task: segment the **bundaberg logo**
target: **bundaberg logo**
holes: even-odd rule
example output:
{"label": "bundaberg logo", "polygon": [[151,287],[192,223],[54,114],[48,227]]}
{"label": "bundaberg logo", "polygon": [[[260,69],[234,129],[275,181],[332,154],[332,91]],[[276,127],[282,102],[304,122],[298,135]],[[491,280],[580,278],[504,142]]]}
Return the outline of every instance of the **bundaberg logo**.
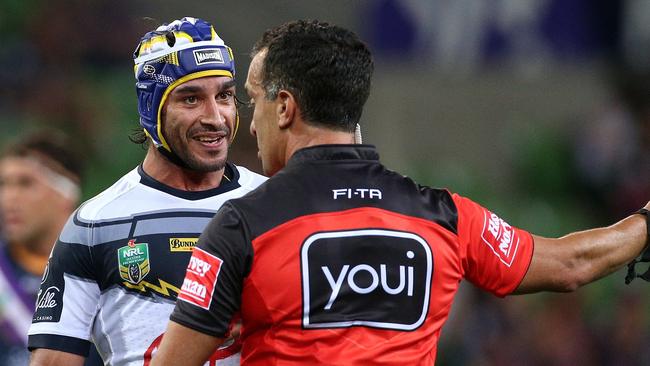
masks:
{"label": "bundaberg logo", "polygon": [[198,242],[198,238],[169,238],[170,250],[172,252],[191,252],[194,248]]}
{"label": "bundaberg logo", "polygon": [[126,246],[119,248],[117,252],[118,258],[120,277],[126,281],[133,284],[137,284],[149,273],[150,269],[148,247],[148,243],[135,243],[136,239],[131,239]]}

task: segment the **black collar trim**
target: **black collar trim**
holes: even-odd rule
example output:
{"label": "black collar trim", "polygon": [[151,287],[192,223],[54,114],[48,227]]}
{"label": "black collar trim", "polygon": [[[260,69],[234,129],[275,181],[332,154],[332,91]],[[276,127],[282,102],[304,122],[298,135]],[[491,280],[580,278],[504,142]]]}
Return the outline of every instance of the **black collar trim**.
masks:
{"label": "black collar trim", "polygon": [[350,144],[332,144],[330,145],[320,145],[304,148],[296,151],[290,159],[287,165],[297,164],[302,162],[320,160],[368,160],[379,161],[379,155],[374,145]]}
{"label": "black collar trim", "polygon": [[156,180],[147,174],[142,167],[142,164],[138,166],[138,172],[140,176],[140,183],[144,185],[166,193],[187,200],[200,200],[221,194],[235,189],[240,187],[239,181],[239,173],[235,166],[230,163],[226,163],[224,175],[218,187],[201,191],[187,191],[174,188],[164,184]]}

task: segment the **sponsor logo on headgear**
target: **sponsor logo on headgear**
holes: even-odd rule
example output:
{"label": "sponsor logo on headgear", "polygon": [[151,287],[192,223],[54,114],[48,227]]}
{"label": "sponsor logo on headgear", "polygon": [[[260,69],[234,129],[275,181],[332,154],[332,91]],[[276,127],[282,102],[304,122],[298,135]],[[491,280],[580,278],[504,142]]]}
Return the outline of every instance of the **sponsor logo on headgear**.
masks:
{"label": "sponsor logo on headgear", "polygon": [[117,252],[120,277],[125,280],[133,284],[137,284],[150,272],[150,267],[148,247],[148,243],[135,243],[135,239],[131,239],[126,246],[119,248]]}
{"label": "sponsor logo on headgear", "polygon": [[217,63],[224,64],[224,59],[220,49],[215,48],[213,49],[206,49],[194,50],[193,52],[197,67],[199,65],[211,63]]}
{"label": "sponsor logo on headgear", "polygon": [[191,252],[198,242],[198,238],[169,238],[170,250],[172,252]]}
{"label": "sponsor logo on headgear", "polygon": [[210,306],[220,270],[223,260],[197,247],[195,248],[188,264],[186,276],[177,299],[179,299],[208,310]]}
{"label": "sponsor logo on headgear", "polygon": [[516,235],[514,228],[493,213],[485,210],[484,215],[484,227],[481,236],[482,240],[491,248],[493,252],[506,266],[510,267],[515,259],[519,243],[519,239]]}
{"label": "sponsor logo on headgear", "polygon": [[302,324],[304,328],[335,328],[359,326],[399,330],[414,330],[423,324],[428,311],[430,287],[433,270],[433,256],[428,243],[420,236],[407,232],[373,229],[317,233],[307,238],[301,249],[301,268],[303,295],[303,315]]}
{"label": "sponsor logo on headgear", "polygon": [[155,73],[155,67],[149,64],[147,64],[143,66],[143,72],[146,74],[151,75]]}

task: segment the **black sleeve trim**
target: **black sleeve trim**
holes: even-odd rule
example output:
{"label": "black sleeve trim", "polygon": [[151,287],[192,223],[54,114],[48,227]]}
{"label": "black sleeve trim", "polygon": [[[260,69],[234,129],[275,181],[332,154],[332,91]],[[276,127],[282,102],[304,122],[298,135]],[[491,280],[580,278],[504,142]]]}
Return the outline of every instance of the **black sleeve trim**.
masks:
{"label": "black sleeve trim", "polygon": [[176,316],[173,312],[170,317],[170,320],[175,322],[183,326],[193,330],[213,337],[220,338],[225,338],[227,331],[226,333],[214,332],[214,330],[207,327],[198,326],[201,323],[195,322],[189,322],[180,317]]}
{"label": "black sleeve trim", "polygon": [[91,344],[91,342],[89,341],[67,336],[57,335],[49,335],[40,334],[38,335],[30,335],[28,338],[28,349],[31,351],[38,348],[50,349],[69,353],[76,354],[81,356],[88,357]]}

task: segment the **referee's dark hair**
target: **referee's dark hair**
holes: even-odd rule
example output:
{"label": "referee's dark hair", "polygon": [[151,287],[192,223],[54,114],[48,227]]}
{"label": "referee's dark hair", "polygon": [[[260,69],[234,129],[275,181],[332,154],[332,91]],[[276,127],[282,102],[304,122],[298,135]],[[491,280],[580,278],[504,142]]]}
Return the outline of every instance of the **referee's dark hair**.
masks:
{"label": "referee's dark hair", "polygon": [[363,107],[369,95],[374,64],[368,47],[352,32],[343,28],[323,22],[299,20],[286,23],[278,27],[266,31],[253,47],[252,56],[267,49],[261,74],[262,87],[265,91],[267,100],[274,100],[280,90],[286,90],[293,94],[301,110],[301,117],[308,123],[322,125],[331,129],[349,132],[353,132],[362,115]]}

